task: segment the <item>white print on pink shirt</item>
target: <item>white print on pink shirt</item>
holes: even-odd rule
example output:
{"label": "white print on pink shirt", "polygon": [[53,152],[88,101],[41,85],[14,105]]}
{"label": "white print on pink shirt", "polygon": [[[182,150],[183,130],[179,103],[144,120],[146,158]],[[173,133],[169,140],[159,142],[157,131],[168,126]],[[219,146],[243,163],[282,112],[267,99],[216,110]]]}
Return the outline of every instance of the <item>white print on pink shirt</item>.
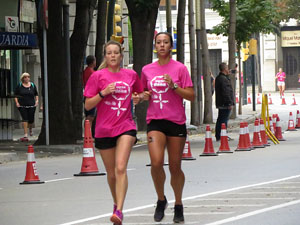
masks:
{"label": "white print on pink shirt", "polygon": [[[118,101],[117,103],[115,102],[110,102],[112,103],[106,102],[104,102],[108,105],[112,105],[111,109],[113,110],[117,110],[117,116],[119,116],[121,112],[121,111],[125,111],[128,109],[120,107],[122,106],[121,102],[126,100],[128,97],[130,93],[130,86],[126,83],[122,81],[118,81],[116,82],[115,83],[115,91],[112,95],[112,97]],[[113,106],[117,106],[118,107],[113,107]]]}
{"label": "white print on pink shirt", "polygon": [[169,86],[165,81],[163,75],[158,75],[160,76],[155,76],[150,82],[151,90],[157,94],[152,95],[153,101],[153,103],[159,103],[160,105],[160,109],[164,108],[163,107],[163,104],[169,102],[169,100],[163,100],[162,94],[167,92],[169,90]]}

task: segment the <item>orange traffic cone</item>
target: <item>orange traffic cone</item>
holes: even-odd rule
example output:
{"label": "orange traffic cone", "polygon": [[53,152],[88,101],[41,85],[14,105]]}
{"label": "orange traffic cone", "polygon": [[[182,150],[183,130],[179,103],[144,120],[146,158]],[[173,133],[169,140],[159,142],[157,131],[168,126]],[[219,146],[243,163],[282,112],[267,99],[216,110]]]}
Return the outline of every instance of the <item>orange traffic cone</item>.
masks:
{"label": "orange traffic cone", "polygon": [[239,100],[237,92],[236,95],[236,103],[239,103]]}
{"label": "orange traffic cone", "polygon": [[276,129],[277,120],[278,114],[273,114],[272,116],[272,120],[274,132],[274,136],[275,135]]}
{"label": "orange traffic cone", "polygon": [[296,128],[300,128],[300,114],[298,109],[297,111],[296,124]]}
{"label": "orange traffic cone", "polygon": [[81,171],[79,174],[74,174],[74,176],[92,176],[105,175],[105,173],[99,173],[99,172],[96,161],[94,148],[92,135],[91,133],[91,129],[90,125],[89,120],[85,120],[84,140],[83,149],[83,155]]}
{"label": "orange traffic cone", "polygon": [[276,123],[275,136],[279,141],[287,141],[283,138],[282,133],[281,124],[279,116],[277,115]]}
{"label": "orange traffic cone", "polygon": [[260,123],[260,135],[262,143],[264,146],[270,146],[269,142],[268,144],[267,135],[265,129],[264,123],[263,119],[259,119]]}
{"label": "orange traffic cone", "polygon": [[293,95],[293,101],[291,105],[297,105],[294,93]]}
{"label": "orange traffic cone", "polygon": [[234,151],[250,151],[251,149],[248,143],[247,144],[246,133],[245,122],[240,122],[240,131],[239,142],[236,150]]}
{"label": "orange traffic cone", "polygon": [[209,125],[207,125],[206,128],[206,132],[205,145],[204,150],[202,154],[199,156],[216,156],[219,154],[215,153],[213,145],[212,140],[211,130]]}
{"label": "orange traffic cone", "polygon": [[251,150],[255,149],[254,148],[250,140],[250,133],[248,125],[248,122],[245,122],[245,135],[247,143]]}
{"label": "orange traffic cone", "polygon": [[270,92],[269,95],[269,100],[268,104],[270,105],[273,104]]}
{"label": "orange traffic cone", "polygon": [[249,93],[248,92],[247,104],[251,104],[251,97]]}
{"label": "orange traffic cone", "polygon": [[292,112],[290,112],[289,116],[288,127],[287,131],[296,131],[295,127],[295,123],[294,122]]}
{"label": "orange traffic cone", "polygon": [[254,129],[253,136],[253,140],[252,144],[254,148],[263,148],[265,147],[262,142],[261,140],[260,133],[260,127],[259,120],[257,119],[255,120]]}
{"label": "orange traffic cone", "polygon": [[281,105],[286,105],[286,103],[285,98],[283,93],[282,97],[282,101]]}
{"label": "orange traffic cone", "polygon": [[44,181],[40,181],[39,177],[37,173],[36,163],[35,161],[34,150],[32,145],[29,145],[28,147],[27,158],[27,162],[26,173],[25,180],[21,183],[19,184],[39,184],[44,183]]}
{"label": "orange traffic cone", "polygon": [[260,101],[261,98],[259,92],[257,95],[257,104],[261,104],[261,99]]}
{"label": "orange traffic cone", "polygon": [[226,127],[225,123],[222,123],[221,128],[221,134],[219,151],[216,153],[233,153],[233,151],[231,151],[228,143],[228,138],[227,134]]}
{"label": "orange traffic cone", "polygon": [[187,137],[183,152],[182,156],[182,160],[195,160],[197,159],[193,157],[191,152],[190,143],[188,135],[187,136]]}

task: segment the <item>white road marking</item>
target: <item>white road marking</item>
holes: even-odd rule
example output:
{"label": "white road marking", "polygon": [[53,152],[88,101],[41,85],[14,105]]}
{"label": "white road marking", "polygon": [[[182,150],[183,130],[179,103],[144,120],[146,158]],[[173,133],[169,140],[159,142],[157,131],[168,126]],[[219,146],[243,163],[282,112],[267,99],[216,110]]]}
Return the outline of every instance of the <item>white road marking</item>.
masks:
{"label": "white road marking", "polygon": [[275,192],[271,191],[269,192],[253,192],[237,193],[232,193],[232,194],[237,195],[241,195],[256,194],[300,194],[300,192],[281,192],[279,191]]}
{"label": "white road marking", "polygon": [[[286,181],[292,179],[299,178],[300,176],[300,175],[296,175],[288,177],[287,177],[270,181],[254,184],[237,187],[223,190],[204,194],[197,195],[189,197],[183,198],[182,200],[184,201],[189,200],[193,200],[204,197],[224,193],[230,192],[247,188],[259,186],[268,184],[281,182]],[[98,215],[99,216],[90,217],[62,224],[60,225],[71,225],[85,222],[98,219],[107,217],[111,216],[111,212],[106,214]],[[150,205],[146,205],[129,209],[123,210],[124,213],[136,211],[153,207],[156,205],[154,204],[148,204]],[[168,202],[170,203],[174,203],[175,201],[176,200],[172,200]],[[138,224],[142,225],[142,222]],[[153,224],[154,223],[147,223],[149,224]],[[193,223],[195,224],[199,223],[198,221],[197,223]],[[154,224],[159,224],[160,223],[156,223]],[[168,223],[164,223],[162,224],[166,224]],[[169,223],[172,224],[174,223]]]}
{"label": "white road marking", "polygon": [[284,204],[277,205],[270,207],[258,210],[243,214],[229,218],[222,220],[207,224],[204,225],[219,225],[234,221],[238,220],[255,215],[270,211],[277,209],[278,209],[293,205],[298,204],[300,203],[300,199],[286,203],[282,203]]}
{"label": "white road marking", "polygon": [[127,169],[127,171],[137,170],[135,169],[137,168],[131,168]]}
{"label": "white road marking", "polygon": [[[184,215],[186,216],[203,215],[226,215],[236,213],[234,212],[203,212],[195,213],[189,212],[191,213],[185,212]],[[153,217],[153,213],[149,214],[126,214],[126,217]],[[166,216],[172,216],[175,214],[171,213],[165,213]]]}
{"label": "white road marking", "polygon": [[185,204],[184,207],[187,208],[193,208],[210,207],[261,207],[266,205],[264,204],[212,204],[190,205]]}
{"label": "white road marking", "polygon": [[142,146],[146,146],[146,144],[141,144],[139,145],[134,145],[133,148],[141,147]]}
{"label": "white road marking", "polygon": [[3,188],[0,188],[1,191]]}
{"label": "white road marking", "polygon": [[65,178],[50,180],[44,182],[47,183],[53,182],[60,181],[68,180],[73,179],[75,179],[73,177],[69,178]]}
{"label": "white road marking", "polygon": [[253,189],[300,189],[300,187],[294,186],[287,186],[285,187],[257,187]]}
{"label": "white road marking", "polygon": [[248,197],[250,198],[241,197],[243,198],[238,197],[234,198],[229,198],[223,197],[225,198],[212,198],[200,199],[196,201],[216,201],[233,200],[238,200],[236,201],[243,200],[281,200],[285,199],[289,200],[293,200],[296,198],[290,197],[284,197],[280,198],[276,197],[274,199],[274,197],[258,198]]}

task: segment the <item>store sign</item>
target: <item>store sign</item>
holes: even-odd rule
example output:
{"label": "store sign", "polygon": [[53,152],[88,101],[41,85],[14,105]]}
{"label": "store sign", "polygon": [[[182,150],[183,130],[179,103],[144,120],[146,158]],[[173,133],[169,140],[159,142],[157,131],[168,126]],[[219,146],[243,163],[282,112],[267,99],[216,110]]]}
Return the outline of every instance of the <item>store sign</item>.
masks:
{"label": "store sign", "polygon": [[300,47],[300,30],[296,30],[294,31],[282,31],[281,34],[281,46],[284,47]]}
{"label": "store sign", "polygon": [[19,22],[18,17],[9,16],[5,16],[5,31],[10,32],[18,32],[19,26]]}
{"label": "store sign", "polygon": [[207,38],[208,46],[209,49],[222,49],[222,36],[220,35],[216,36],[218,35],[212,34],[207,34]]}
{"label": "store sign", "polygon": [[36,34],[26,33],[18,33],[0,32],[0,49],[20,49],[33,48],[37,48],[37,38]]}

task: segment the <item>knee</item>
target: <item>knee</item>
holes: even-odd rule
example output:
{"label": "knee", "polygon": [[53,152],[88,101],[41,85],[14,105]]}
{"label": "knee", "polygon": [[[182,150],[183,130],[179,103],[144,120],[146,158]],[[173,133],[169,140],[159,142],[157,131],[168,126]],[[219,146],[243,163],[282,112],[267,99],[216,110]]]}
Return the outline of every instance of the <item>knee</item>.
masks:
{"label": "knee", "polygon": [[179,176],[183,173],[180,165],[175,165],[173,166],[169,166],[169,170],[171,175],[177,177],[175,176]]}
{"label": "knee", "polygon": [[118,175],[122,175],[126,174],[126,167],[122,165],[117,165],[117,167],[115,169],[115,174]]}
{"label": "knee", "polygon": [[111,181],[117,180],[116,179],[116,177],[114,172],[107,172],[107,179]]}
{"label": "knee", "polygon": [[164,162],[160,160],[156,161],[157,160],[152,160],[151,163],[151,169],[154,170],[161,170],[163,167]]}

